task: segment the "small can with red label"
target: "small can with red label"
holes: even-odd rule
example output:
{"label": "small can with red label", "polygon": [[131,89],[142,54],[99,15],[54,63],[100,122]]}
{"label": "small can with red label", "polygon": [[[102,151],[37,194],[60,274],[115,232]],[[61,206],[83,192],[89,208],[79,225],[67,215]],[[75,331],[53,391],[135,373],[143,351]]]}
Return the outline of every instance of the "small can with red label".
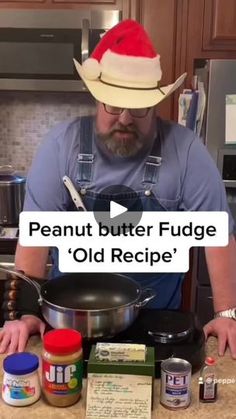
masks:
{"label": "small can with red label", "polygon": [[70,406],[78,401],[81,395],[83,370],[82,347],[82,336],[78,331],[71,329],[59,329],[57,330],[53,330],[45,334],[43,340],[42,367],[42,385],[44,396],[51,405],[62,407]]}

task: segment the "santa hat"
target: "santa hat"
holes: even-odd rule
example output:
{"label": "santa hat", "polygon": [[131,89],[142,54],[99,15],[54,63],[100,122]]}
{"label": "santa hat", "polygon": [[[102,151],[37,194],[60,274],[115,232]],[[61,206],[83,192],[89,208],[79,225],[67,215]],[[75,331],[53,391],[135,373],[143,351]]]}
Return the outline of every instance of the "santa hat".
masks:
{"label": "santa hat", "polygon": [[161,101],[181,85],[186,75],[182,75],[176,82],[170,85],[160,88],[159,84],[162,74],[160,63],[160,55],[156,53],[151,41],[143,26],[137,22],[129,19],[121,22],[106,32],[94,50],[90,57],[81,65],[74,59],[75,66],[81,78],[93,96],[100,102],[114,106],[130,108],[137,108],[150,107],[155,105]]}

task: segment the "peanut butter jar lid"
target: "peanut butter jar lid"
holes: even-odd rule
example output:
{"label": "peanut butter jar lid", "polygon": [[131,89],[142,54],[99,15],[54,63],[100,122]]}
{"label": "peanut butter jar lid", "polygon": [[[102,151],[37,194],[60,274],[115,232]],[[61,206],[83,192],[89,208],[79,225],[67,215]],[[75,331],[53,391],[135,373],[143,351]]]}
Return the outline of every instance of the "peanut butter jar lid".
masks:
{"label": "peanut butter jar lid", "polygon": [[50,331],[45,334],[43,339],[44,349],[49,352],[55,354],[60,355],[64,355],[68,354],[73,353],[81,349],[82,345],[82,335],[78,331],[71,329],[58,329]]}

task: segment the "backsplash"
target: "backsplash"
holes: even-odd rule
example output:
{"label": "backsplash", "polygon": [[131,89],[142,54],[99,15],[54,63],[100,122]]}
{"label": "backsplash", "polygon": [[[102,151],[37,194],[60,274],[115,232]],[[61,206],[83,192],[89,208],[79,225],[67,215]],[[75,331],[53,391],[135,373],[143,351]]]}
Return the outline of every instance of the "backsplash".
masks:
{"label": "backsplash", "polygon": [[75,117],[94,114],[95,110],[95,102],[88,93],[72,93],[26,92],[0,92],[0,165],[10,164],[19,172],[27,173],[33,158],[38,147],[45,135],[52,127],[58,123]]}

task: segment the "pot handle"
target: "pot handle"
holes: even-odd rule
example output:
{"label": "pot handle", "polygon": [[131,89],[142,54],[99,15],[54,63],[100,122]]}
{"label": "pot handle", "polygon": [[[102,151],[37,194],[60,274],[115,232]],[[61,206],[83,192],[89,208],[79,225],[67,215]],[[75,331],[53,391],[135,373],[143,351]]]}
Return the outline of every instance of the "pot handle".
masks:
{"label": "pot handle", "polygon": [[137,308],[141,308],[143,307],[151,300],[156,296],[156,292],[152,289],[150,288],[146,288],[141,291],[141,297],[139,302],[135,304],[136,309]]}
{"label": "pot handle", "polygon": [[14,275],[20,279],[24,280],[25,281],[31,285],[35,287],[39,297],[38,300],[39,305],[41,306],[43,302],[43,300],[41,294],[41,288],[39,284],[35,281],[34,280],[27,277],[22,271],[11,269],[7,269],[0,267],[0,271],[4,272],[8,274]]}

